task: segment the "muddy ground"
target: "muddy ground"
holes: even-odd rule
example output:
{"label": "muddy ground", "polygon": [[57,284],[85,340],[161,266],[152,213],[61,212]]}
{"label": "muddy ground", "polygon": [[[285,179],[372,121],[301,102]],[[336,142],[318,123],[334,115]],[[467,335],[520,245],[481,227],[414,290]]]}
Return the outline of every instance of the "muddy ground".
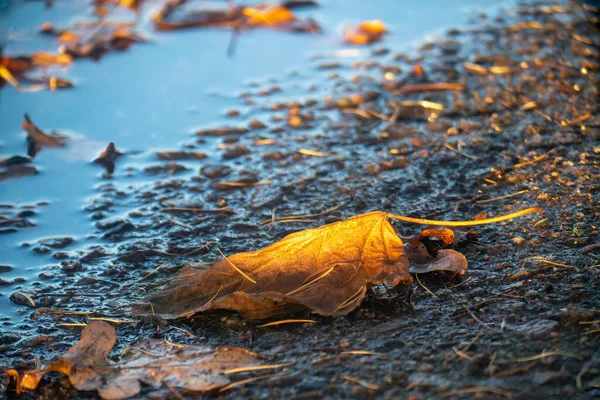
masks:
{"label": "muddy ground", "polygon": [[[126,309],[169,281],[185,263],[209,263],[219,257],[213,244],[185,257],[211,240],[226,254],[257,249],[283,238],[286,234],[374,210],[434,219],[470,219],[482,213],[492,217],[532,206],[544,208],[544,213],[475,229],[478,239],[464,242],[460,248],[470,263],[465,276],[424,275],[410,288],[374,288],[358,310],[337,320],[304,312],[272,318],[312,318],[317,324],[258,328],[264,321],[244,320],[234,313],[218,312],[175,321],[134,318],[134,323],[119,324],[116,354],[140,338],[157,338],[183,344],[200,343],[245,347],[268,356],[271,363],[295,363],[273,376],[213,397],[306,399],[313,398],[600,398],[600,209],[600,117],[598,113],[598,14],[576,2],[559,5],[526,5],[495,16],[481,15],[471,26],[449,31],[445,39],[424,44],[417,54],[387,54],[383,47],[367,60],[349,65],[345,60],[319,63],[330,97],[311,95],[315,88],[307,83],[305,96],[295,100],[278,93],[278,83],[258,84],[242,94],[232,110],[230,129],[197,132],[196,144],[188,142],[175,150],[193,152],[197,146],[212,146],[222,153],[222,162],[212,165],[198,159],[196,169],[187,171],[177,158],[194,156],[177,154],[135,173],[146,174],[151,183],[144,189],[117,189],[108,177],[84,209],[97,222],[95,235],[111,243],[85,251],[70,251],[69,239],[29,244],[33,252],[52,253],[57,262],[39,275],[40,283],[25,291],[36,301],[36,310],[27,306],[29,300],[15,296],[26,318],[17,331],[4,331],[0,337],[0,365],[32,370],[38,361],[56,358],[78,340],[81,327],[68,328],[56,324],[87,323],[89,316],[51,313],[47,310],[96,311],[92,316],[129,320]],[[19,398],[94,398],[96,394],[75,392],[65,377],[48,375],[35,393],[25,393]],[[197,394],[145,388],[139,398],[199,398]],[[458,83],[459,90],[408,91],[409,85],[445,82]],[[317,214],[336,209],[295,223],[268,223],[274,216]],[[421,226],[393,223],[401,237],[414,235]],[[115,215],[120,204],[134,205],[125,217]],[[423,100],[444,105],[404,105],[397,102]],[[338,354],[347,350],[363,350],[379,354]],[[353,79],[343,77],[339,70],[356,72]],[[344,376],[358,378],[362,384],[346,380]],[[268,110],[269,118],[253,117]]]}

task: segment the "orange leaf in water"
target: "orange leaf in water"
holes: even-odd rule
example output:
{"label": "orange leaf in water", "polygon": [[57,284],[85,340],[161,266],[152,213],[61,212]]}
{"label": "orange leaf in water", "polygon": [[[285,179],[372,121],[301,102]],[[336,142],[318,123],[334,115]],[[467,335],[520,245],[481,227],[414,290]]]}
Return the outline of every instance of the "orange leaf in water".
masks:
{"label": "orange leaf in water", "polygon": [[[467,263],[463,254],[447,249],[441,250],[435,257],[430,255],[418,240],[411,239],[407,248],[410,252],[408,257],[404,245],[387,218],[432,225],[465,226],[497,222],[541,210],[530,208],[519,212],[486,220],[458,222],[454,221],[436,221],[404,217],[379,211],[372,212],[320,227],[294,233],[261,250],[235,254],[221,260],[208,269],[187,266],[166,288],[146,299],[153,306],[142,312],[153,312],[169,318],[188,317],[198,312],[216,309],[226,309],[238,311],[245,318],[258,319],[308,308],[321,315],[334,316],[346,315],[360,305],[369,286],[385,283],[393,287],[402,282],[410,283],[409,262],[413,265],[415,273],[448,270],[461,274],[466,271]],[[427,236],[440,237],[443,242],[451,242],[450,234],[443,230],[439,232],[429,232]]]}
{"label": "orange leaf in water", "polygon": [[106,359],[116,342],[116,332],[112,326],[102,321],[94,321],[84,328],[80,341],[68,350],[63,356],[39,370],[27,371],[21,374],[14,370],[9,370],[8,375],[16,385],[17,392],[35,389],[44,375],[50,372],[59,372],[68,375],[70,382],[77,390],[86,391],[96,390],[103,399],[124,399],[138,394],[141,388],[140,381],[157,388],[166,383],[172,387],[201,392],[208,392],[225,386],[231,383],[227,373],[232,371],[258,368],[262,358],[259,354],[240,348],[230,347],[218,348],[202,345],[188,345],[181,347],[159,340],[145,340],[125,349],[120,360],[115,363]]}
{"label": "orange leaf in water", "polygon": [[63,66],[72,63],[72,57],[67,54],[54,54],[46,52],[37,52],[32,55],[31,58],[34,65],[39,66],[44,66],[61,65]]}
{"label": "orange leaf in water", "polygon": [[74,43],[78,42],[80,38],[77,34],[70,32],[66,31],[59,35],[58,40],[62,42],[65,42]]}
{"label": "orange leaf in water", "polygon": [[344,31],[346,43],[361,45],[369,44],[380,40],[384,34],[388,32],[385,26],[381,20],[371,20],[362,22],[359,26],[346,28],[345,33]]}
{"label": "orange leaf in water", "polygon": [[271,6],[263,9],[248,7],[243,8],[242,12],[248,19],[247,24],[251,26],[266,25],[275,25],[295,20],[294,14],[289,9],[279,6]]}

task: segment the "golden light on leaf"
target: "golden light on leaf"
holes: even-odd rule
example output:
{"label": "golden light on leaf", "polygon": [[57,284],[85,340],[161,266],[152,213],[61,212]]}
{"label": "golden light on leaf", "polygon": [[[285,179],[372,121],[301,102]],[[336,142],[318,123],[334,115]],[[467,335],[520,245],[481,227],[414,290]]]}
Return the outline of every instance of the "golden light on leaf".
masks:
{"label": "golden light on leaf", "polygon": [[242,12],[248,19],[248,23],[250,26],[269,25],[276,25],[295,20],[294,14],[289,9],[279,6],[273,6],[263,9],[248,7],[243,8]]}
{"label": "golden light on leaf", "polygon": [[344,34],[346,43],[361,45],[369,44],[373,42],[381,40],[383,35],[388,32],[387,29],[381,20],[372,20],[368,21],[365,21],[354,27],[346,27]]}
{"label": "golden light on leaf", "polygon": [[54,54],[46,52],[37,52],[31,56],[33,64],[37,66],[65,65],[71,64],[73,60],[71,56],[67,54]]}
{"label": "golden light on leaf", "polygon": [[[344,316],[360,305],[364,298],[368,287],[382,283],[395,287],[401,282],[410,283],[409,263],[413,272],[451,271],[461,275],[467,268],[467,261],[460,252],[442,248],[435,257],[429,254],[418,238],[435,236],[447,247],[454,242],[454,232],[448,229],[423,231],[421,237],[411,238],[405,245],[387,219],[392,219],[419,224],[457,227],[486,224],[508,220],[542,210],[530,208],[515,213],[493,218],[468,221],[439,221],[407,217],[375,211],[316,228],[296,232],[269,246],[260,250],[235,254],[225,257],[208,269],[188,266],[163,290],[150,296],[147,300],[155,314],[169,318],[188,317],[198,312],[216,309],[237,310],[244,318],[259,319],[307,308],[318,314],[329,316]],[[147,304],[137,312],[145,313]]]}

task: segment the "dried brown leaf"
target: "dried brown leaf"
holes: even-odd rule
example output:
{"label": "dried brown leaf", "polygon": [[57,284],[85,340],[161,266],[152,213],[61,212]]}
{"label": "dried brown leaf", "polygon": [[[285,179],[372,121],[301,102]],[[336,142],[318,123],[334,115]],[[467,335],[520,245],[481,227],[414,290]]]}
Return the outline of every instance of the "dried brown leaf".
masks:
{"label": "dried brown leaf", "polygon": [[65,145],[56,138],[49,135],[44,132],[35,125],[26,113],[24,116],[24,121],[21,125],[21,129],[27,133],[28,153],[29,157],[34,157],[40,151],[42,147],[62,147]]}
{"label": "dried brown leaf", "polygon": [[17,390],[35,389],[43,376],[49,372],[60,372],[68,375],[71,383],[77,390],[86,391],[96,390],[103,399],[123,399],[139,394],[141,382],[157,388],[165,384],[177,388],[200,392],[208,392],[225,386],[232,383],[224,372],[260,364],[262,358],[259,354],[235,347],[217,348],[202,345],[174,346],[162,340],[146,340],[128,348],[125,355],[116,363],[106,360],[116,341],[116,331],[110,324],[102,321],[93,321],[83,329],[81,340],[56,361],[52,362],[45,368],[20,374],[12,369],[8,375],[17,380]]}
{"label": "dried brown leaf", "polygon": [[[393,287],[402,281],[412,282],[408,269],[408,262],[401,239],[396,234],[384,212],[372,212],[314,229],[309,229],[286,236],[283,240],[261,250],[232,255],[204,271],[187,266],[181,273],[181,279],[175,279],[170,286],[149,298],[155,312],[171,318],[191,315],[197,312],[213,309],[229,309],[239,311],[244,317],[258,319],[307,307],[322,315],[342,316],[347,314],[357,307],[364,298],[367,286],[385,282]],[[239,269],[257,283],[252,283],[235,269]],[[219,294],[215,298],[215,293],[220,287]]]}

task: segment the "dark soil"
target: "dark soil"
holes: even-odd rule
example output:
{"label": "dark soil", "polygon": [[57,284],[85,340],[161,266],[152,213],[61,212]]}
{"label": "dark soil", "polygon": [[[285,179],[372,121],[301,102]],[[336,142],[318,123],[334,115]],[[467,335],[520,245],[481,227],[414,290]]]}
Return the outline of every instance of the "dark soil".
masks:
{"label": "dark soil", "polygon": [[[262,248],[292,232],[375,210],[434,219],[471,219],[483,212],[492,217],[532,206],[542,207],[545,213],[476,229],[477,239],[461,246],[471,268],[464,277],[421,275],[412,288],[374,288],[360,308],[343,319],[324,318],[307,312],[275,318],[312,318],[318,324],[257,328],[266,321],[247,321],[232,313],[204,314],[180,321],[140,320],[118,326],[118,351],[142,338],[166,338],[172,342],[240,346],[262,353],[273,363],[295,363],[276,376],[233,389],[227,396],[239,398],[518,398],[600,398],[600,208],[600,117],[598,113],[599,49],[598,14],[577,4],[518,7],[493,18],[485,17],[463,30],[451,30],[445,40],[425,44],[417,54],[397,54],[340,67],[357,72],[351,80],[328,70],[321,72],[329,83],[317,91],[330,91],[327,98],[310,94],[295,103],[262,96],[263,89],[245,93],[240,102],[255,108],[239,126],[215,130],[216,135],[199,135],[197,140],[222,150],[222,163],[214,166],[199,159],[196,176],[179,178],[180,166],[170,156],[145,170],[157,179],[143,189],[118,190],[108,179],[85,209],[96,222],[97,235],[113,243],[86,252],[70,251],[68,237],[34,245],[56,253],[57,264],[40,274],[41,284],[27,292],[36,300],[38,309],[23,308],[29,335],[6,332],[0,336],[0,365],[23,369],[35,369],[37,361],[56,358],[78,340],[80,328],[66,328],[57,324],[87,322],[88,316],[47,313],[51,310],[96,311],[93,316],[131,320],[124,310],[174,277],[184,263],[214,261],[219,255],[211,245],[190,256],[178,257],[213,241],[227,254]],[[20,398],[82,398],[96,395],[76,392],[64,377],[49,375],[35,393],[25,393]],[[275,216],[318,213],[342,205],[336,210],[302,223],[259,224]],[[464,90],[409,91],[410,85],[445,82],[459,83]],[[199,397],[195,394],[145,388],[140,398]],[[443,110],[396,104],[411,99],[443,104]],[[415,235],[422,226],[394,224],[400,236]],[[241,128],[266,110],[271,115],[250,131]],[[115,213],[121,203],[135,206],[127,215]],[[369,355],[339,354],[352,349],[378,353]],[[359,378],[366,386],[343,377]],[[221,212],[192,212],[194,208]]]}

